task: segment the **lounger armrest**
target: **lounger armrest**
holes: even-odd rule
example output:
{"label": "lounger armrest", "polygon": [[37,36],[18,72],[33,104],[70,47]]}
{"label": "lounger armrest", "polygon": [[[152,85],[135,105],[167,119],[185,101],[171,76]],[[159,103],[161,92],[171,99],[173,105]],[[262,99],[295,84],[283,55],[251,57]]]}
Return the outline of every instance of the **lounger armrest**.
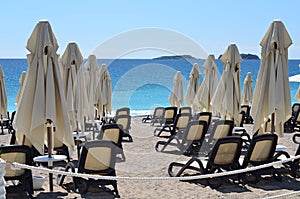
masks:
{"label": "lounger armrest", "polygon": [[297,138],[300,138],[300,134],[299,133],[295,133],[297,134],[294,134],[292,139],[294,143],[299,144],[300,144],[300,139],[298,142]]}
{"label": "lounger armrest", "polygon": [[[72,162],[68,162],[65,168],[65,172],[68,172],[71,168],[72,173],[75,173],[75,168],[76,168],[74,164]],[[63,184],[64,178],[65,180],[66,175],[60,175],[60,173],[57,177],[57,182],[59,186],[62,186]]]}
{"label": "lounger armrest", "polygon": [[[197,158],[191,158],[188,162],[184,163],[174,162],[171,163],[168,168],[168,172],[169,176],[174,177],[178,177],[182,175],[185,170],[191,170],[199,172],[201,174],[205,173],[205,169],[202,162]],[[178,172],[175,174],[173,170],[174,167],[178,167],[180,168]]]}
{"label": "lounger armrest", "polygon": [[278,160],[280,156],[284,156],[286,158],[290,158],[290,155],[285,151],[280,151],[276,153],[274,157],[273,156],[274,161]]}
{"label": "lounger armrest", "polygon": [[[158,152],[160,152],[164,151],[167,146],[170,145],[174,146],[178,146],[179,149],[180,142],[179,139],[175,136],[173,136],[169,138],[168,141],[158,141],[155,146],[155,150]],[[160,151],[159,149],[159,145],[164,145]],[[177,143],[171,143],[174,139],[176,142]]]}

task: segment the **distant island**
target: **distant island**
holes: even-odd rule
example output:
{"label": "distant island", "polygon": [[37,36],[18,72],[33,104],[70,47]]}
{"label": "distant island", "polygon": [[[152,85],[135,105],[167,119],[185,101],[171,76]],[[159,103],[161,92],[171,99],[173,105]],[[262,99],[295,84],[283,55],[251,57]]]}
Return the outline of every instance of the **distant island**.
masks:
{"label": "distant island", "polygon": [[173,56],[163,56],[155,58],[153,58],[153,60],[157,60],[170,59],[198,59],[190,55],[175,55]]}
{"label": "distant island", "polygon": [[[155,58],[153,58],[153,60],[157,60],[172,59],[198,59],[190,55],[172,55],[170,56],[162,56]],[[247,54],[241,53],[243,54],[239,54],[241,55],[242,59],[247,60],[260,60],[260,59],[257,55],[251,54]],[[222,55],[221,55],[217,58],[220,59]]]}
{"label": "distant island", "polygon": [[[244,53],[240,54],[242,58],[242,59],[247,60],[260,60],[260,59],[257,55],[251,54],[242,54]],[[222,55],[221,55],[217,58],[220,59]]]}

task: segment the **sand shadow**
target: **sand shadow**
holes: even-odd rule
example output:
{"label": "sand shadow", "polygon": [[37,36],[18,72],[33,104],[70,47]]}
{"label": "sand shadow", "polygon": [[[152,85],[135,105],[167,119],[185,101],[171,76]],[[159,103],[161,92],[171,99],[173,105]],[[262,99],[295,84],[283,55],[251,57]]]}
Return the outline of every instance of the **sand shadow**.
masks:
{"label": "sand shadow", "polygon": [[[81,198],[88,198],[92,199],[96,198],[107,199],[120,198],[118,197],[117,197],[111,189],[105,186],[90,185],[87,192],[84,194],[80,194]],[[67,182],[69,183],[64,183],[62,187],[64,189],[69,193],[71,192],[75,193],[74,188],[74,183],[72,182]]]}
{"label": "sand shadow", "polygon": [[299,191],[300,189],[300,181],[292,177],[288,176],[282,176],[282,181],[278,181],[274,179],[275,178],[268,176],[270,177],[263,177],[258,183],[254,184],[246,184],[254,188],[261,189],[268,191],[275,190],[280,190],[284,189],[294,191]]}
{"label": "sand shadow", "polygon": [[[225,193],[231,193],[235,192],[235,193],[252,192],[247,187],[240,183],[239,183],[237,179],[233,180],[228,178],[224,178],[223,181],[222,185],[216,188],[211,188],[213,189],[220,192]],[[189,183],[195,184],[204,188],[205,187],[210,187],[209,184],[206,179],[199,179],[201,180],[197,180]]]}
{"label": "sand shadow", "polygon": [[67,195],[68,197],[68,193],[60,192],[44,192],[40,193],[34,198],[39,199],[53,199],[66,198]]}

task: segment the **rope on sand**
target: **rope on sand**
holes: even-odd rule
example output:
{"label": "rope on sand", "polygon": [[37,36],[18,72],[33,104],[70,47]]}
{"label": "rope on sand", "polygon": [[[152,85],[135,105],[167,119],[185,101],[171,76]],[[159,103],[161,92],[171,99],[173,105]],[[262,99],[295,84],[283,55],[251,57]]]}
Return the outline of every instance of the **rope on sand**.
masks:
{"label": "rope on sand", "polygon": [[75,173],[56,170],[39,167],[31,166],[14,162],[12,163],[5,163],[10,165],[12,169],[28,169],[38,171],[44,173],[51,173],[59,175],[64,175],[74,177],[89,178],[99,180],[97,179],[108,180],[131,181],[174,181],[181,180],[183,181],[203,179],[219,177],[238,174],[257,170],[270,167],[279,164],[287,163],[300,158],[300,155],[297,156],[289,158],[279,161],[272,162],[270,163],[257,166],[249,167],[242,169],[230,171],[219,173],[207,174],[190,176],[178,177],[137,177],[115,176],[106,176],[90,174]]}

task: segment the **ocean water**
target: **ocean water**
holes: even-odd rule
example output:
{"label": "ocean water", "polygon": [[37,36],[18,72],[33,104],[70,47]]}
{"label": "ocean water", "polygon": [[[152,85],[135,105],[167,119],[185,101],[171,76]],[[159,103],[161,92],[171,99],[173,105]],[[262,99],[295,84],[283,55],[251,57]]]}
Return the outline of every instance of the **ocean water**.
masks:
{"label": "ocean water", "polygon": [[[111,77],[113,90],[113,110],[125,106],[130,107],[132,111],[138,112],[142,114],[148,110],[152,110],[157,106],[169,106],[168,98],[171,92],[173,85],[173,77],[177,71],[181,71],[184,81],[184,94],[186,90],[189,78],[189,74],[192,67],[193,63],[198,63],[202,74],[200,78],[200,83],[203,78],[203,66],[204,60],[187,60],[183,59],[179,60],[169,59],[160,60],[150,59],[120,59],[114,60],[106,59],[98,61],[99,67],[102,64],[106,64]],[[8,111],[12,112],[12,111],[16,110],[14,103],[19,87],[19,79],[22,72],[28,69],[27,59],[0,59],[0,64],[4,70],[6,88],[8,103]],[[241,70],[240,74],[241,82],[241,92],[243,89],[243,82],[248,72],[252,72],[253,82],[253,86],[255,89],[255,84],[260,64],[260,60],[244,60],[241,64]],[[299,69],[300,60],[289,60],[289,77],[300,73],[300,67]],[[290,86],[292,103],[295,103],[294,97],[300,83],[292,82],[291,81]],[[224,66],[221,61],[217,59],[216,63],[219,70],[219,75],[220,77]]]}

